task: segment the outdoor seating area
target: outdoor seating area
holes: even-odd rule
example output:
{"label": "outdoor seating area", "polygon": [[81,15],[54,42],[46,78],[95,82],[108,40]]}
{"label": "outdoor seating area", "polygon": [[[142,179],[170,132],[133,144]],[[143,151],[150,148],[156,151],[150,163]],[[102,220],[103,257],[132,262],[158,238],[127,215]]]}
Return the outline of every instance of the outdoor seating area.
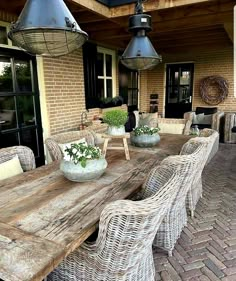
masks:
{"label": "outdoor seating area", "polygon": [[53,0],[0,0],[0,281],[236,281],[236,103],[234,65],[234,28],[236,16],[236,0]]}

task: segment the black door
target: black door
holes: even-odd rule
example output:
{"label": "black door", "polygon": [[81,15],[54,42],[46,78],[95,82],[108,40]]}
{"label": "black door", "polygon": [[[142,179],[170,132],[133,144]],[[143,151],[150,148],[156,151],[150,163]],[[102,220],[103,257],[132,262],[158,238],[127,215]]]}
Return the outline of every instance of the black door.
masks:
{"label": "black door", "polygon": [[139,72],[130,70],[120,63],[119,64],[119,95],[123,97],[124,101],[124,103],[128,105],[128,112],[133,111],[138,109],[138,91],[139,93],[138,84],[138,73]]}
{"label": "black door", "polygon": [[168,118],[183,118],[184,113],[192,110],[192,101],[193,81],[193,77],[194,65],[191,63],[184,64],[168,64],[166,70],[166,94],[165,117]]}
{"label": "black door", "polygon": [[37,81],[36,62],[35,58],[21,51],[10,50],[2,48],[0,48],[0,148],[17,145],[24,145],[29,147],[33,150],[35,157],[37,166],[44,164],[44,157],[42,131],[41,118],[40,113],[39,94]]}

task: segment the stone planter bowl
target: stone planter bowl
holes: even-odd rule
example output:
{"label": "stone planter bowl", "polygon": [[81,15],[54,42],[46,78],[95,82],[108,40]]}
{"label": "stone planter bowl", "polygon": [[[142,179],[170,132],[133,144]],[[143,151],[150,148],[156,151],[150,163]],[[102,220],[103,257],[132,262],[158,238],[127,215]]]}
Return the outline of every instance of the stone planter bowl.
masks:
{"label": "stone planter bowl", "polygon": [[108,135],[112,135],[117,136],[126,134],[125,133],[125,126],[116,127],[112,126],[108,126],[107,133]]}
{"label": "stone planter bowl", "polygon": [[60,165],[60,169],[63,173],[66,178],[72,181],[79,182],[84,182],[94,180],[99,178],[104,173],[107,166],[107,162],[105,158],[103,157],[99,159],[89,160],[87,160],[87,163],[85,168],[82,167],[80,163],[76,164],[73,163],[73,162],[62,160]]}
{"label": "stone planter bowl", "polygon": [[160,137],[158,133],[152,135],[144,134],[137,136],[133,133],[130,134],[130,139],[131,143],[133,146],[142,147],[152,147],[156,145],[160,141]]}

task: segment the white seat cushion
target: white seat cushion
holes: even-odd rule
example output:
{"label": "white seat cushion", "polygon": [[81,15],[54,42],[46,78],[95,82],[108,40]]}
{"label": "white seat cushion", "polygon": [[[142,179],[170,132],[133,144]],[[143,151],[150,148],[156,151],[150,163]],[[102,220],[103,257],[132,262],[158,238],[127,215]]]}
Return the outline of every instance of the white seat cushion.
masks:
{"label": "white seat cushion", "polygon": [[12,159],[7,161],[0,164],[0,180],[4,180],[4,179],[12,177],[19,174],[23,173],[23,170],[20,163],[18,156],[17,155],[12,158]]}
{"label": "white seat cushion", "polygon": [[183,134],[185,126],[185,124],[166,123],[159,123],[158,126],[160,129],[160,133],[179,134]]}

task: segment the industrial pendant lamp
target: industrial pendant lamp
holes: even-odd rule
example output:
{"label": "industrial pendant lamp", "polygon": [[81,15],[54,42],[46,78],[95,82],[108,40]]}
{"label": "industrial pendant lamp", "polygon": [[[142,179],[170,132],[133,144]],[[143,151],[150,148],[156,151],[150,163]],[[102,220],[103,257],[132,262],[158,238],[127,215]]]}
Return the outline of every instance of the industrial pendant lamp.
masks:
{"label": "industrial pendant lamp", "polygon": [[138,0],[138,1],[135,7],[135,14],[129,18],[129,31],[133,32],[134,35],[124,52],[121,58],[121,62],[128,68],[135,70],[143,70],[151,68],[161,62],[161,56],[157,54],[152,44],[146,34],[147,32],[152,30],[151,25],[151,16],[143,13],[143,6],[142,4],[143,0]]}
{"label": "industrial pendant lamp", "polygon": [[87,33],[81,30],[78,24],[63,1],[64,0],[27,0],[27,1],[17,21],[12,24],[8,37],[12,40],[14,44],[32,54],[36,54],[44,56],[52,56],[54,57],[64,55],[73,51],[81,46],[88,38]]}

